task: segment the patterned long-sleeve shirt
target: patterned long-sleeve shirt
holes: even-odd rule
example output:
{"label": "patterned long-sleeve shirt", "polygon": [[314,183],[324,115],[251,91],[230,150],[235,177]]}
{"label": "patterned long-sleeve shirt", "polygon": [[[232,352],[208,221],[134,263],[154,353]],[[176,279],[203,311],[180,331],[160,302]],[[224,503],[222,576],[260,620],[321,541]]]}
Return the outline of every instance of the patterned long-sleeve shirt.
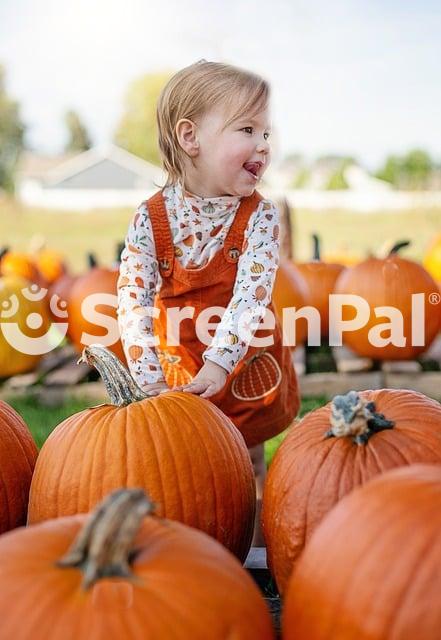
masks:
{"label": "patterned long-sleeve shirt", "polygon": [[[160,290],[161,283],[152,228],[146,203],[142,203],[136,211],[130,223],[122,256],[118,284],[118,322],[123,346],[131,374],[140,386],[165,380],[153,343],[154,333],[152,316],[138,313],[144,307],[153,307],[155,294]],[[257,307],[265,308],[271,300],[273,284],[279,261],[279,214],[277,206],[270,200],[263,199],[256,210],[250,217],[245,231],[242,252],[238,262],[236,279],[230,301],[217,327],[211,343],[203,353],[203,360],[215,361],[230,373],[245,354],[259,322],[248,324],[249,334],[234,344],[226,340],[232,332],[244,337],[244,333],[238,331],[240,317],[246,311],[255,313]],[[163,194],[177,259],[185,269],[202,268],[222,247],[240,203],[240,196],[201,197],[190,193],[179,182],[163,189]],[[253,295],[260,284],[258,299]],[[228,350],[221,348],[228,345]]]}

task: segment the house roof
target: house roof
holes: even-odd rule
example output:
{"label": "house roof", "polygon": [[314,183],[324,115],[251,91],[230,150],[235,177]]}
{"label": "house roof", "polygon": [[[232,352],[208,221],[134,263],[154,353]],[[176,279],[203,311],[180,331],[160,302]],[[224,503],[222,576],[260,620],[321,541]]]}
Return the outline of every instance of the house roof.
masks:
{"label": "house roof", "polygon": [[48,171],[66,161],[78,155],[77,153],[64,154],[56,156],[42,155],[30,150],[24,150],[20,155],[17,170],[21,177],[26,178],[44,178]]}
{"label": "house roof", "polygon": [[160,167],[149,162],[113,144],[106,144],[108,145],[97,146],[79,154],[59,164],[48,170],[45,176],[45,182],[46,186],[54,186],[58,183],[67,179],[105,160],[110,160],[116,164],[121,166],[135,174],[141,179],[152,180],[161,180],[163,176],[163,171]]}

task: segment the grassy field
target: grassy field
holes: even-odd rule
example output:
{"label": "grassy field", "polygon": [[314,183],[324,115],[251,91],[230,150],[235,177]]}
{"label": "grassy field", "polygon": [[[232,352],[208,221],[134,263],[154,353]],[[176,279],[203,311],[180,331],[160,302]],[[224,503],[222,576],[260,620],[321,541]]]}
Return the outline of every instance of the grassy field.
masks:
{"label": "grassy field", "polygon": [[[50,433],[62,420],[80,411],[97,403],[93,401],[69,400],[62,405],[53,407],[39,405],[34,399],[28,398],[11,398],[8,401],[23,418],[30,429],[37,445],[40,448]],[[265,443],[265,454],[268,465],[277,448],[287,434],[287,430]],[[301,409],[299,415],[302,416],[308,412],[326,403],[325,398],[318,397],[316,398],[307,398],[303,399]]]}
{"label": "grassy field", "polygon": [[[311,233],[316,232],[322,237],[323,254],[354,254],[361,257],[377,249],[386,241],[406,238],[412,240],[412,246],[403,251],[403,255],[420,260],[430,241],[439,231],[441,220],[441,209],[409,210],[396,212],[363,214],[344,211],[327,211],[323,212],[300,210],[293,211],[294,240],[295,254],[298,260],[309,259],[311,252]],[[46,237],[49,246],[62,251],[74,272],[80,272],[86,267],[86,253],[93,250],[101,262],[108,265],[113,262],[117,243],[124,239],[134,209],[114,209],[83,212],[57,212],[23,207],[11,201],[0,203],[0,244],[19,250],[27,250],[32,236],[38,232]]]}

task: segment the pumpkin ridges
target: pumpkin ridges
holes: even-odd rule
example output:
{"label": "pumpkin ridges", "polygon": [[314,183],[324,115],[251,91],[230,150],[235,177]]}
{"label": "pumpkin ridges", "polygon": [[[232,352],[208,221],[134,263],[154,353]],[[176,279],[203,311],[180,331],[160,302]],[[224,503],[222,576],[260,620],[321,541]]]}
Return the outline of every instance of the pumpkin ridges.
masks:
{"label": "pumpkin ridges", "polygon": [[[195,398],[192,394],[170,392],[153,399],[139,401],[122,408],[106,405],[84,411],[63,422],[48,439],[41,454],[31,491],[29,523],[78,511],[89,511],[106,492],[130,482],[130,486],[145,486],[158,504],[158,512],[173,518],[185,518],[187,523],[195,526],[201,521],[214,535],[216,528],[223,542],[243,559],[249,549],[248,536],[254,505],[250,497],[254,485],[251,464],[245,457],[245,444],[230,421],[208,401]],[[124,433],[131,445],[128,459],[116,453],[114,461],[109,447],[121,442]],[[210,491],[210,468],[216,482],[215,487],[222,510],[213,511],[210,503],[213,497]],[[189,475],[191,469],[199,481],[209,484],[202,498]],[[237,486],[231,486],[231,468],[237,463],[236,458],[241,460],[241,474],[237,473]],[[180,448],[175,436],[187,438],[193,445],[186,447],[188,454],[178,452]],[[80,461],[71,454],[73,450],[85,452]],[[200,417],[197,427],[194,419],[196,407]],[[184,413],[194,420],[190,423],[182,420]],[[45,459],[52,460],[50,469],[45,469]],[[201,452],[196,461],[195,452],[199,446]],[[51,496],[50,500],[41,498],[49,492]],[[65,486],[69,487],[68,497],[62,497],[66,492]],[[175,456],[177,461],[176,470],[170,471],[174,466]],[[106,474],[98,473],[98,469],[106,469]],[[94,448],[99,452],[94,460]],[[161,424],[158,419],[158,410],[161,416]]]}
{"label": "pumpkin ridges", "polygon": [[[366,455],[358,452],[359,447],[341,440],[326,447],[326,441],[322,441],[326,428],[325,419],[329,413],[329,405],[307,415],[300,424],[293,428],[278,450],[269,469],[263,503],[263,530],[267,544],[269,565],[278,584],[279,590],[283,591],[294,560],[310,535],[310,530],[315,528],[323,516],[346,492],[354,487],[360,479],[364,482],[378,472],[377,466],[382,472],[394,467],[413,462],[441,462],[441,408],[439,404],[418,393],[400,390],[363,391],[366,398],[375,402],[378,411],[392,417],[398,424],[392,430],[374,434],[368,442]],[[405,452],[405,457],[396,454],[396,443],[401,444]],[[421,419],[416,430],[415,417],[421,415]],[[338,478],[334,469],[343,476]],[[320,487],[320,491],[315,491],[314,486]],[[347,455],[349,463],[343,462]],[[391,441],[393,449],[389,451]]]}
{"label": "pumpkin ridges", "polygon": [[[322,640],[332,636],[344,640],[355,637],[362,640],[393,637],[398,640],[410,637],[416,637],[428,640],[436,637],[441,621],[440,611],[433,599],[439,595],[435,582],[436,568],[441,558],[441,541],[439,534],[441,523],[441,470],[439,466],[415,465],[391,471],[354,490],[324,520],[312,537],[308,546],[293,573],[285,601],[284,636],[289,640]],[[430,548],[436,557],[435,563],[427,553]],[[420,598],[415,597],[416,581]]]}
{"label": "pumpkin ridges", "polygon": [[29,491],[33,471],[38,453],[37,447],[27,426],[19,414],[5,402],[0,399],[0,484],[2,496],[0,503],[0,534],[25,523]]}
{"label": "pumpkin ridges", "polygon": [[[269,640],[273,638],[269,615],[255,585],[235,558],[207,535],[178,523],[149,517],[144,520],[132,546],[140,550],[131,565],[136,581],[103,578],[88,593],[80,590],[81,573],[75,569],[60,569],[55,566],[56,560],[67,551],[73,537],[85,521],[85,516],[75,516],[46,522],[20,531],[19,537],[1,541],[0,574],[7,579],[0,580],[0,609],[4,631],[5,613],[12,605],[9,585],[19,581],[21,567],[29,566],[29,558],[33,560],[35,577],[20,600],[26,610],[30,600],[34,605],[24,625],[17,618],[9,636],[21,640],[31,637],[35,640],[72,640],[86,636],[92,640],[141,640],[147,637],[204,640],[208,633],[216,640],[224,639],[226,629],[244,640]],[[41,616],[41,602],[45,597],[49,599]],[[219,615],[221,602],[226,609]],[[43,587],[42,598],[37,597]],[[30,554],[33,547],[36,555]]]}

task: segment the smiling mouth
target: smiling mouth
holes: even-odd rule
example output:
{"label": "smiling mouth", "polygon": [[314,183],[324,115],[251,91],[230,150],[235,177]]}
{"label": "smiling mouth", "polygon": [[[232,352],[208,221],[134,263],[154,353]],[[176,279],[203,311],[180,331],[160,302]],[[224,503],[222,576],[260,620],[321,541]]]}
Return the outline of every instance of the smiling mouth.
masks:
{"label": "smiling mouth", "polygon": [[245,163],[243,166],[244,170],[251,176],[255,179],[253,180],[258,180],[259,178],[259,169],[262,167],[257,163]]}

